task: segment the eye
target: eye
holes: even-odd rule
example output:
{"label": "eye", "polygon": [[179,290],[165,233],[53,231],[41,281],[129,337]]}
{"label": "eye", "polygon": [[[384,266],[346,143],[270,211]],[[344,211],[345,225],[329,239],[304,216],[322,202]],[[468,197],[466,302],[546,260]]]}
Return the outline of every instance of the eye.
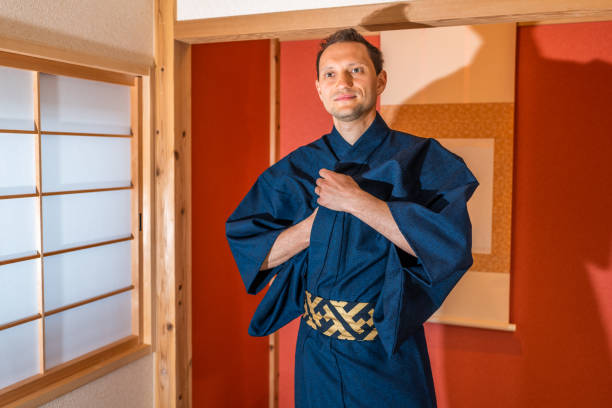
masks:
{"label": "eye", "polygon": [[363,67],[354,67],[351,69],[351,73],[362,73],[363,71]]}
{"label": "eye", "polygon": [[326,72],[323,74],[324,78],[332,78],[334,75],[334,73],[332,72]]}

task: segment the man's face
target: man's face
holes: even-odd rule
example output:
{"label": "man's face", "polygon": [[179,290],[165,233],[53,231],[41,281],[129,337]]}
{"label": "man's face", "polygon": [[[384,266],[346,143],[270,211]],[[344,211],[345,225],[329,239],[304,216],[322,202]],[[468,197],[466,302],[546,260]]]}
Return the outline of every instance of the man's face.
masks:
{"label": "man's face", "polygon": [[326,110],[337,120],[348,122],[358,119],[375,109],[377,96],[381,94],[386,84],[386,72],[382,71],[377,75],[372,61],[369,56],[365,45],[357,42],[341,42],[330,45],[322,54],[319,63],[319,77],[315,84],[320,98]]}

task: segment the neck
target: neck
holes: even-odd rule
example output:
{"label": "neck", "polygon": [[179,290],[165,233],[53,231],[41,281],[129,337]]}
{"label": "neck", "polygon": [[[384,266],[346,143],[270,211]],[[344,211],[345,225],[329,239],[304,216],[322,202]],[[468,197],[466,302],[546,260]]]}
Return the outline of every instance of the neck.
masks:
{"label": "neck", "polygon": [[342,121],[334,117],[333,119],[334,125],[340,134],[350,145],[354,145],[357,141],[370,126],[376,117],[376,110],[372,109],[371,111],[352,121]]}

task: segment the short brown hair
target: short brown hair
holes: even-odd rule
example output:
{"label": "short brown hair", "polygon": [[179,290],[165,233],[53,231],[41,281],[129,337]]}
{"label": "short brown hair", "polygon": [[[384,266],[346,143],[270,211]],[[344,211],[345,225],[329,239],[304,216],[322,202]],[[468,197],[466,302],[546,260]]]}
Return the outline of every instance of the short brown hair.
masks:
{"label": "short brown hair", "polygon": [[383,60],[382,51],[370,43],[360,34],[354,28],[348,28],[346,29],[340,30],[332,34],[323,40],[320,44],[320,49],[317,55],[316,62],[316,66],[317,78],[319,78],[319,64],[322,53],[332,44],[342,42],[355,42],[363,44],[366,46],[369,56],[373,63],[377,75],[382,71],[383,65]]}

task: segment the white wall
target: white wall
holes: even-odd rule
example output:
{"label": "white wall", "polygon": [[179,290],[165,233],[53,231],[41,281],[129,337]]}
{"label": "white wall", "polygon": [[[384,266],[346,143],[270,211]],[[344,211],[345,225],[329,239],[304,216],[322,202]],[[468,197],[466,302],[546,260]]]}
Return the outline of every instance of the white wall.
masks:
{"label": "white wall", "polygon": [[93,55],[109,57],[134,63],[152,63],[154,50],[153,37],[154,18],[153,17],[153,0],[103,0],[0,0],[0,37],[29,41],[64,49],[82,52]]}
{"label": "white wall", "polygon": [[219,17],[287,11],[324,8],[357,5],[362,5],[380,3],[392,3],[392,1],[386,0],[312,0],[308,1],[300,0],[226,0],[222,1],[212,0],[177,0],[177,20],[186,20]]}
{"label": "white wall", "polygon": [[[0,0],[0,39],[5,38],[27,41],[59,48],[136,63],[151,64],[153,60],[154,50],[153,36],[154,22],[153,0]],[[98,407],[129,408],[151,407],[153,403],[153,355],[149,355],[55,400],[43,406],[48,408],[71,407]]]}

